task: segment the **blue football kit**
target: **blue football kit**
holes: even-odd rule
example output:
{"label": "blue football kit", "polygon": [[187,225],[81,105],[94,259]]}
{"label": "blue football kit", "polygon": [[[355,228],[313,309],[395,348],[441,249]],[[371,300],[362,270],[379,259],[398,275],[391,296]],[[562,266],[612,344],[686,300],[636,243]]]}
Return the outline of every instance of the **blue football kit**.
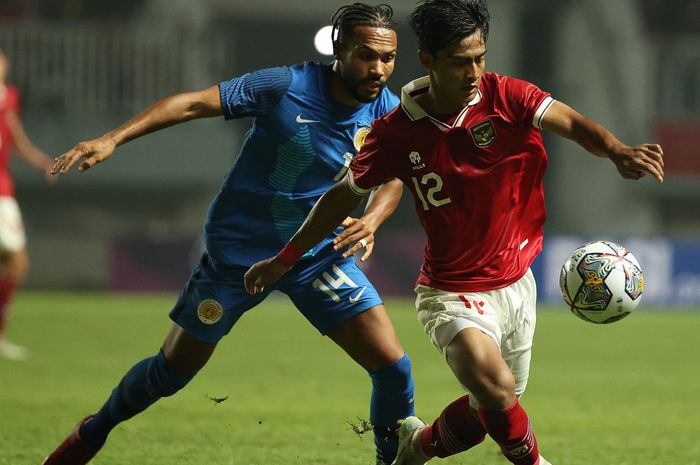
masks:
{"label": "blue football kit", "polygon": [[[398,99],[385,88],[374,102],[352,109],[335,102],[328,93],[332,66],[307,63],[294,66],[264,69],[219,84],[222,108],[227,119],[246,117],[254,118],[236,161],[209,209],[205,225],[206,252],[186,283],[169,317],[198,340],[214,343],[226,335],[243,313],[258,304],[273,290],[277,289],[287,294],[298,309],[324,335],[348,319],[382,303],[377,292],[357,266],[353,257],[342,259],[342,253],[333,251],[332,242],[339,229],[310,251],[276,283],[257,295],[246,294],[243,281],[244,273],[254,263],[277,253],[301,225],[314,204],[327,189],[344,177],[353,156],[360,148],[372,121],[398,105]],[[92,454],[102,446],[115,426],[141,412],[161,398],[172,395],[186,385],[195,374],[178,371],[162,351],[135,364],[125,375],[97,414],[83,421],[79,428],[79,436],[92,447]],[[414,390],[410,359],[405,354],[390,365],[368,373],[371,379],[370,421],[374,426],[377,463],[390,464],[398,450],[397,420],[414,414]]]}
{"label": "blue football kit", "polygon": [[262,69],[219,84],[222,108],[226,119],[253,117],[253,122],[234,165],[225,178],[219,192],[210,206],[205,224],[206,251],[184,288],[171,314],[173,320],[197,338],[207,342],[216,342],[228,332],[244,312],[257,305],[273,290],[281,290],[322,334],[326,334],[351,317],[381,303],[377,292],[356,264],[353,257],[345,259],[332,248],[332,240],[343,228],[338,229],[305,255],[281,280],[253,297],[245,292],[243,274],[255,262],[275,255],[297,231],[315,203],[330,187],[345,176],[351,160],[361,146],[373,120],[388,112],[398,104],[398,98],[385,88],[375,101],[353,108],[337,103],[328,93],[332,69],[330,65],[305,63],[294,66]]}

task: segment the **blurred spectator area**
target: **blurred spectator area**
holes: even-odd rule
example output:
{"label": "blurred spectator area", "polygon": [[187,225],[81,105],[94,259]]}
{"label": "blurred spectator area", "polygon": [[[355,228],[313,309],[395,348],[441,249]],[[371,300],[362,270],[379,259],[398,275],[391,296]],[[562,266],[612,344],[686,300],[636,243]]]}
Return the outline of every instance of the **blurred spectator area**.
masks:
{"label": "blurred spectator area", "polygon": [[[532,81],[581,112],[605,124],[625,142],[661,141],[666,149],[667,181],[661,186],[648,179],[638,183],[621,180],[608,161],[591,158],[573,143],[546,136],[551,165],[546,178],[549,212],[547,233],[582,235],[700,237],[700,0],[589,0],[580,3],[573,0],[489,0],[492,16],[488,69]],[[0,45],[12,60],[10,79],[22,90],[24,124],[35,143],[55,156],[81,140],[99,136],[162,97],[182,91],[200,89],[251,70],[308,60],[329,61],[314,50],[312,38],[344,1],[309,0],[304,2],[277,0],[253,3],[240,0],[0,0]],[[191,262],[208,204],[232,163],[249,121],[226,122],[219,118],[170,128],[120,147],[109,163],[85,173],[63,176],[56,185],[46,186],[41,176],[19,163],[13,163],[19,201],[26,223],[33,266],[29,284],[34,287],[129,288],[125,275],[138,276],[145,288],[178,286]],[[414,2],[392,2],[399,22],[399,58],[389,87],[395,92],[408,80],[424,74],[415,57],[416,43],[404,20]],[[385,260],[380,263],[412,263],[420,260],[422,234],[418,229],[409,195],[379,235],[397,232],[412,245],[405,260]],[[381,282],[381,264],[376,260],[371,273]],[[157,277],[157,270],[175,275]],[[145,262],[164,265],[144,267]]]}

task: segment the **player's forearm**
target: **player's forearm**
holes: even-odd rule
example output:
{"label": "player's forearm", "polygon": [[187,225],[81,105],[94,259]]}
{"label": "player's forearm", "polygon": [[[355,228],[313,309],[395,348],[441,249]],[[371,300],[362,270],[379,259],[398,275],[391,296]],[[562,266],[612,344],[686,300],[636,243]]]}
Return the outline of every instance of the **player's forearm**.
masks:
{"label": "player's forearm", "polygon": [[117,146],[152,132],[197,118],[216,116],[216,112],[214,112],[195,97],[196,93],[181,93],[161,100],[117,128],[104,135],[104,137],[113,141]]}
{"label": "player's forearm", "polygon": [[320,242],[338,226],[361,202],[362,197],[346,188],[347,184],[341,181],[323,195],[315,205],[298,231],[290,241],[296,248],[303,252],[308,251]]}
{"label": "player's forearm", "polygon": [[608,158],[610,154],[618,152],[621,148],[626,146],[604,127],[598,123],[584,117],[574,120],[571,131],[572,135],[571,138],[586,150],[597,157]]}
{"label": "player's forearm", "polygon": [[370,196],[363,218],[370,226],[373,231],[376,231],[383,222],[392,215],[399,203],[403,192],[403,182],[398,179],[395,179],[383,184],[373,192]]}
{"label": "player's forearm", "polygon": [[33,144],[27,135],[21,123],[16,115],[12,114],[8,116],[8,120],[12,134],[15,149],[22,159],[34,167],[40,170],[45,170],[50,162],[49,157],[42,151]]}
{"label": "player's forearm", "polygon": [[25,161],[38,170],[44,171],[52,164],[51,160],[45,153],[29,142],[20,148],[21,145],[15,144],[17,151]]}
{"label": "player's forearm", "polygon": [[558,135],[569,139],[577,143],[593,155],[603,158],[609,158],[610,154],[614,154],[627,147],[616,138],[613,134],[600,124],[585,117],[564,103],[555,101],[545,114],[542,123],[543,129],[553,132]]}

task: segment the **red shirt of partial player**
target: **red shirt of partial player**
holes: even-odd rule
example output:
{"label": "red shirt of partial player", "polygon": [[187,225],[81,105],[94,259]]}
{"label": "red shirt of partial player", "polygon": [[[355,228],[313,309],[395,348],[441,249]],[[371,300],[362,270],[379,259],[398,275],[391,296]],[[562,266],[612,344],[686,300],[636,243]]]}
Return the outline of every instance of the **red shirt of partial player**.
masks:
{"label": "red shirt of partial player", "polygon": [[484,73],[478,94],[450,125],[429,116],[412,98],[429,89],[428,77],[411,82],[402,89],[401,105],[375,122],[360,152],[351,163],[352,176],[347,177],[354,190],[362,194],[392,178],[400,178],[412,192],[418,217],[427,235],[423,263],[417,283],[445,291],[460,292],[479,292],[508,286],[524,275],[542,247],[542,227],[546,217],[542,180],[547,163],[540,127],[542,117],[553,101],[549,94],[527,82],[493,73]]}
{"label": "red shirt of partial player", "polygon": [[7,122],[7,117],[8,113],[13,112],[19,116],[19,92],[14,86],[0,84],[0,196],[14,196],[14,184],[9,171],[10,155],[13,143],[11,130]]}

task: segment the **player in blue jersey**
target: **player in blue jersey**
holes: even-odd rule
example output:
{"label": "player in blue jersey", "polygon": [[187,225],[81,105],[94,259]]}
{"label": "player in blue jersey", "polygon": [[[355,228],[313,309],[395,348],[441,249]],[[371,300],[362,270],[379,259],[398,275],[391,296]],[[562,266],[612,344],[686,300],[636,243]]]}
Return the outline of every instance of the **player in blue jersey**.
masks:
{"label": "player in blue jersey", "polygon": [[99,138],[82,143],[57,158],[52,173],[64,173],[82,159],[77,170],[83,171],[109,158],[117,146],[148,133],[195,118],[222,116],[228,118],[255,117],[234,165],[210,207],[205,224],[206,250],[169,315],[174,323],[159,353],[136,364],[124,377],[101,409],[82,420],[72,433],[46,458],[44,465],[79,465],[87,463],[100,449],[115,425],[141,412],[162,397],[172,395],[187,384],[206,363],[221,338],[230,331],[241,315],[261,302],[275,288],[285,293],[320,333],[329,337],[370,373],[372,385],[370,420],[374,424],[378,463],[392,463],[397,447],[396,420],[413,414],[413,384],[410,361],[401,346],[376,290],[356,265],[351,254],[365,247],[363,259],[371,252],[375,230],[395,209],[402,191],[401,183],[395,180],[380,187],[361,219],[347,219],[345,225],[352,234],[354,246],[341,251],[333,242],[338,230],[305,255],[286,279],[254,296],[247,294],[242,280],[248,266],[280,249],[296,231],[320,196],[346,173],[353,155],[359,150],[372,120],[394,108],[399,100],[384,86],[393,71],[397,40],[390,6],[357,3],[340,8],[333,17],[335,61],[330,66],[311,63],[255,71],[200,91],[167,97],[116,129]]}

